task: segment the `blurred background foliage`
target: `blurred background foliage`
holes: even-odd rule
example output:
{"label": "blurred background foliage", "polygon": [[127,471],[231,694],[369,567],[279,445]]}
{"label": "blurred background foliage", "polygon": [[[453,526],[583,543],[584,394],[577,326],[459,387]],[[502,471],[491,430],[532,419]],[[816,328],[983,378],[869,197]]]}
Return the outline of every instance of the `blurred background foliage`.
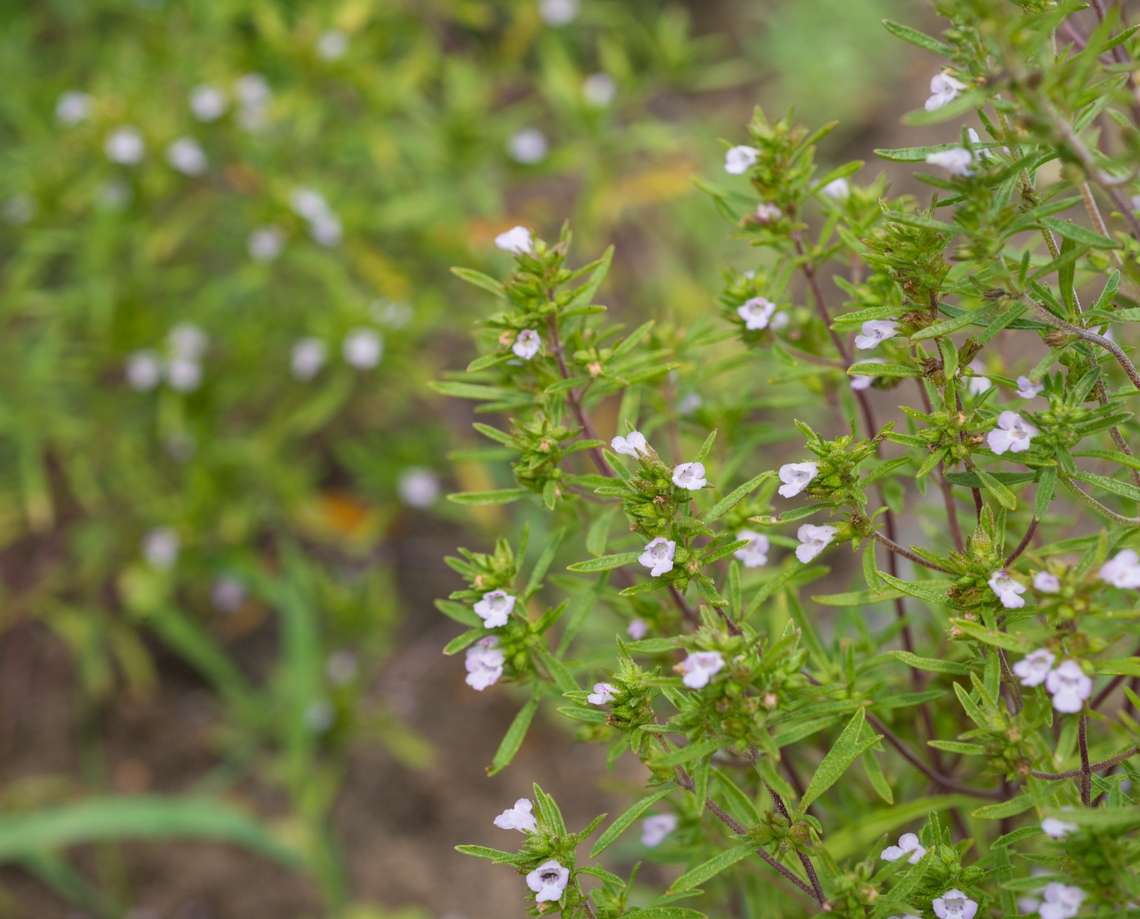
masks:
{"label": "blurred background foliage", "polygon": [[[499,271],[508,260],[490,244],[497,232],[521,222],[549,236],[571,218],[583,258],[619,246],[607,293],[618,311],[691,321],[712,309],[719,264],[741,254],[690,179],[719,170],[718,137],[738,137],[753,104],[791,105],[808,121],[843,116],[837,147],[878,119],[909,64],[877,21],[897,13],[898,0],[667,3],[636,0],[14,0],[0,9],[0,321],[0,855],[7,887],[26,874],[93,915],[117,915],[133,905],[131,873],[117,840],[186,837],[233,841],[312,878],[326,914],[361,913],[330,816],[354,748],[377,740],[406,764],[422,768],[441,755],[368,688],[402,641],[401,621],[421,611],[435,559],[401,572],[399,543],[431,519],[452,531],[466,515],[438,500],[447,488],[484,488],[496,473],[489,454],[446,454],[471,428],[424,385],[471,353],[467,331],[485,305],[446,270],[457,263]],[[107,766],[103,716],[122,697],[155,697],[170,675],[192,669],[223,715],[208,736],[209,767],[170,794],[161,774],[133,782]],[[45,647],[66,650],[52,678],[71,687],[73,713],[57,724],[28,724]],[[37,732],[67,731],[63,763],[25,754]],[[0,902],[4,914],[25,915],[18,882]],[[250,780],[276,791],[271,815],[248,790]],[[92,856],[75,862],[73,846],[90,844]]]}

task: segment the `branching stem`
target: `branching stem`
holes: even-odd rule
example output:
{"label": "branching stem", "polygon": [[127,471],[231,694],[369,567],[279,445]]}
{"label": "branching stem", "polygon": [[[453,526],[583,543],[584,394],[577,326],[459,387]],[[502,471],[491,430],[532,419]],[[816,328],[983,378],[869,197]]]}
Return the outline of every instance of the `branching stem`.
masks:
{"label": "branching stem", "polygon": [[873,531],[871,535],[877,541],[882,544],[892,552],[926,568],[948,574],[953,573],[927,560],[898,544],[891,539],[877,531]]}

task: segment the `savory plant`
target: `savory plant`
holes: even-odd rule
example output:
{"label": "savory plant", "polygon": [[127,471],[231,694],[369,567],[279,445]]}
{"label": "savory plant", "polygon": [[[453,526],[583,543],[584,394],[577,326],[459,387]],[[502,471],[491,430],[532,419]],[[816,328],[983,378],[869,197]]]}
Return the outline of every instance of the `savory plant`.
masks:
{"label": "savory plant", "polygon": [[[475,332],[483,355],[437,390],[479,402],[477,430],[512,455],[512,486],[450,496],[463,505],[523,502],[546,510],[488,553],[464,550],[450,562],[468,585],[437,606],[468,629],[444,649],[463,658],[473,691],[514,682],[529,695],[488,770],[506,768],[545,699],[615,762],[628,753],[648,770],[646,793],[584,848],[606,816],[571,832],[551,795],[536,787],[494,822],[524,835],[520,846],[458,847],[518,871],[533,915],[694,919],[703,915],[973,918],[976,914],[1060,919],[1136,909],[1139,811],[1135,803],[1140,661],[1136,654],[1140,479],[1133,411],[1140,379],[1123,338],[1140,315],[1140,219],[1129,196],[1140,162],[1134,33],[1117,6],[1036,0],[937,0],[946,27],[940,40],[890,21],[889,32],[943,58],[917,126],[977,117],[939,145],[877,151],[884,159],[930,167],[916,176],[931,198],[889,197],[885,178],[859,183],[860,161],[819,174],[814,146],[826,134],[757,112],[743,144],[725,146],[731,187],[699,182],[738,235],[759,250],[751,271],[726,270],[717,319],[685,329],[651,322],[629,332],[595,303],[613,253],[574,269],[568,229],[552,243],[519,226],[496,240],[515,260],[505,282],[467,269],[456,273],[496,297],[497,309]],[[594,861],[606,854],[685,864],[662,891]],[[811,587],[821,579],[862,581],[837,594]],[[550,573],[564,557],[574,578]],[[641,819],[640,845],[625,835]]]}

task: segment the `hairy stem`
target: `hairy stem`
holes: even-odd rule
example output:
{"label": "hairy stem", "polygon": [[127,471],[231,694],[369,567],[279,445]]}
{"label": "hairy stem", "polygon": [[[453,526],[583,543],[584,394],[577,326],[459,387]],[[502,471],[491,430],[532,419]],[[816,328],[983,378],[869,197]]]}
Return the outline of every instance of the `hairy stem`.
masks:
{"label": "hairy stem", "polygon": [[1140,391],[1140,374],[1122,349],[1111,339],[1068,322],[1056,316],[1045,307],[1028,296],[1022,295],[1019,300],[1028,307],[1040,318],[1048,324],[1095,344],[1112,354],[1136,388]]}
{"label": "hairy stem", "polygon": [[870,534],[875,540],[883,545],[892,552],[926,568],[948,574],[952,573],[905,548],[879,532],[875,531]]}
{"label": "hairy stem", "polygon": [[[1108,769],[1133,756],[1140,753],[1140,747],[1133,747],[1107,760],[1086,766],[1089,774],[1096,773]],[[1031,770],[1030,775],[1043,780],[1061,780],[1081,777],[1087,772],[1083,763],[1082,768],[1058,773],[1053,773]]]}
{"label": "hairy stem", "polygon": [[1040,521],[1034,517],[1023,538],[1019,544],[1007,558],[1004,563],[1005,567],[1010,567],[1029,545]]}
{"label": "hairy stem", "polygon": [[1086,807],[1091,807],[1091,780],[1092,772],[1089,759],[1087,740],[1087,715],[1082,711],[1079,722],[1078,741],[1081,761],[1080,778],[1081,796],[1082,804]]}

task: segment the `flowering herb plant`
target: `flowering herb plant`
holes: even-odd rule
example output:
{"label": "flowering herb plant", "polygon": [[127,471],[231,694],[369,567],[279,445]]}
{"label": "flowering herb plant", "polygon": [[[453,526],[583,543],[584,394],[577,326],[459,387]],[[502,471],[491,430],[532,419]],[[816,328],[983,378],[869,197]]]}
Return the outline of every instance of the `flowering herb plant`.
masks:
{"label": "flowering herb plant", "polygon": [[[745,141],[726,150],[727,186],[700,182],[738,234],[760,252],[752,271],[727,271],[717,319],[686,329],[650,322],[628,332],[595,303],[611,257],[571,269],[569,230],[552,243],[518,226],[497,240],[515,259],[507,281],[463,269],[457,273],[498,300],[477,334],[484,354],[437,390],[479,402],[477,430],[512,454],[514,486],[451,496],[462,505],[532,502],[549,515],[485,555],[464,550],[451,564],[469,585],[437,605],[467,629],[444,650],[464,658],[473,691],[516,682],[530,693],[488,770],[507,767],[544,699],[615,761],[628,754],[645,766],[646,793],[620,816],[569,831],[552,796],[537,787],[494,822],[524,835],[519,849],[465,845],[460,850],[516,869],[537,915],[694,919],[709,914],[965,918],[1038,914],[1044,919],[1136,909],[1139,812],[1131,795],[1139,730],[1140,657],[1136,657],[1140,476],[1133,411],[1140,377],[1121,340],[1140,317],[1140,220],[1128,195],[1140,161],[1133,33],[1116,6],[1040,0],[938,0],[947,27],[940,39],[888,21],[890,32],[941,57],[926,106],[907,120],[923,126],[978,120],[940,145],[877,151],[883,159],[918,164],[930,198],[889,197],[885,179],[859,183],[860,161],[819,174],[813,152],[824,135],[757,112]],[[663,891],[595,862],[607,853],[626,863],[644,858],[685,863]],[[527,554],[529,528],[542,526],[541,552]],[[564,557],[576,578],[550,574]]]}

